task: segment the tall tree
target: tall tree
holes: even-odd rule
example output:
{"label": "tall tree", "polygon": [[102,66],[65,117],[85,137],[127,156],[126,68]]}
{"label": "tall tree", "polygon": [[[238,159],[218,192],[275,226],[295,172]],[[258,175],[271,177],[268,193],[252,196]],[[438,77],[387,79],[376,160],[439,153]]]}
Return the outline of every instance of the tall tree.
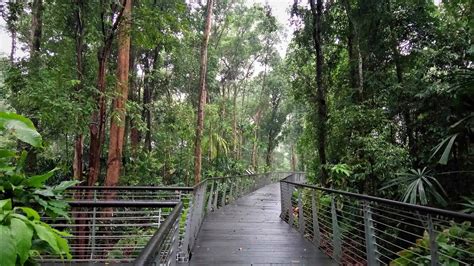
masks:
{"label": "tall tree", "polygon": [[119,25],[118,32],[118,53],[117,76],[116,95],[113,101],[113,113],[111,116],[110,139],[108,154],[107,169],[107,174],[104,182],[106,186],[116,186],[119,180],[121,165],[125,127],[125,107],[128,96],[128,83],[130,52],[130,34],[131,16],[132,0],[124,0],[122,3],[124,7],[123,13],[123,17]]}
{"label": "tall tree", "polygon": [[124,11],[124,7],[120,7],[120,11],[113,22],[111,28],[107,30],[107,26],[105,26],[111,22],[105,21],[108,19],[113,20],[114,15],[107,16],[106,7],[105,3],[101,2],[101,15],[102,43],[99,49],[97,56],[99,64],[97,74],[97,84],[96,107],[92,114],[91,122],[89,126],[90,136],[89,168],[88,185],[93,186],[97,182],[100,172],[101,146],[104,138],[106,105],[105,98],[107,63],[112,47],[112,43],[116,34],[117,28],[122,18]]}
{"label": "tall tree", "polygon": [[[84,9],[85,2],[82,0],[75,0],[74,5],[74,19],[75,33],[76,63],[76,68],[78,84],[76,86],[76,92],[80,92],[83,88],[84,76],[84,37],[85,31],[84,26],[85,18],[84,20],[85,7]],[[73,165],[73,175],[74,179],[78,180],[82,180],[83,162],[83,155],[84,137],[82,133],[77,133],[75,137]]]}
{"label": "tall tree", "polygon": [[319,172],[322,185],[325,186],[327,181],[328,175],[327,171],[325,167],[327,161],[326,156],[326,143],[327,127],[326,129],[327,119],[326,90],[323,78],[323,70],[324,60],[322,38],[322,32],[323,0],[313,0],[309,0],[311,9],[313,30],[312,35],[314,48],[316,55],[316,80],[317,88],[316,92],[317,110],[317,137],[318,142],[317,146],[319,157],[320,168]]}
{"label": "tall tree", "polygon": [[197,121],[195,141],[194,162],[194,170],[195,184],[199,183],[201,179],[202,157],[202,150],[201,143],[203,134],[204,118],[205,115],[204,110],[206,104],[207,92],[206,84],[207,68],[207,53],[210,33],[211,29],[212,13],[213,0],[207,0],[206,18],[205,27],[201,45],[200,66],[199,91],[199,95],[197,115]]}
{"label": "tall tree", "polygon": [[34,0],[32,4],[32,13],[31,34],[31,42],[30,53],[32,57],[35,53],[39,51],[41,42],[42,31],[42,27],[43,5],[43,0]]}

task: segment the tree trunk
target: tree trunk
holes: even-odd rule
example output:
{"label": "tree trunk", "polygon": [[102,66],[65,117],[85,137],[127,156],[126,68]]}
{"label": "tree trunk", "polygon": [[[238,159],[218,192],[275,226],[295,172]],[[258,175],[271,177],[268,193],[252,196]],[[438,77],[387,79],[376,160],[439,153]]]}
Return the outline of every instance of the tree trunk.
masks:
{"label": "tree trunk", "polygon": [[[73,4],[74,12],[74,31],[76,55],[76,75],[79,82],[78,83],[75,88],[76,93],[79,94],[83,87],[84,77],[84,36],[85,32],[84,27],[84,19],[85,9],[83,0],[75,0]],[[74,140],[73,173],[74,180],[83,181],[83,160],[84,138],[82,132],[76,133]],[[78,250],[78,257],[82,257],[86,255],[86,249],[82,248],[86,246],[87,242],[88,227],[86,225],[86,220],[87,214],[74,212],[73,217],[77,224],[81,226],[77,227],[79,237],[75,243],[80,247]],[[79,193],[74,195],[75,200],[81,200],[82,195]],[[83,103],[76,98],[76,104],[80,107]]]}
{"label": "tree trunk", "polygon": [[[105,97],[106,83],[107,63],[110,53],[113,39],[115,35],[115,30],[122,19],[124,8],[122,8],[111,28],[111,30],[107,36],[104,30],[103,43],[101,47],[99,48],[97,56],[98,57],[97,88],[98,92],[96,100],[96,110],[94,110],[91,117],[91,121],[89,125],[90,137],[89,162],[89,167],[88,186],[94,186],[98,180],[100,172],[101,146],[105,138],[105,122],[106,114]],[[105,28],[105,11],[101,10],[102,28]]]}
{"label": "tree trunk", "polygon": [[258,109],[256,114],[255,117],[254,136],[252,148],[252,156],[251,154],[252,166],[253,170],[256,171],[258,167],[257,153],[258,151],[258,141],[259,139],[258,130],[261,118],[261,111],[262,110]]}
{"label": "tree trunk", "polygon": [[[74,4],[75,10],[75,37],[76,59],[76,66],[77,78],[79,82],[76,86],[75,90],[78,94],[82,90],[84,77],[84,66],[83,62],[84,54],[84,23],[83,19],[84,12],[84,2],[81,0],[76,0]],[[74,149],[73,170],[73,175],[74,179],[82,181],[83,164],[82,160],[83,156],[83,141],[84,139],[82,133],[77,133],[75,139]],[[80,105],[83,104],[79,102],[76,104]]]}
{"label": "tree trunk", "polygon": [[322,47],[323,47],[322,42],[321,30],[322,24],[322,6],[323,8],[322,0],[316,0],[316,5],[314,0],[310,0],[311,11],[312,15],[314,48],[316,53],[316,78],[317,88],[316,95],[318,119],[317,124],[318,143],[317,143],[320,167],[319,171],[321,184],[326,187],[328,176],[326,168],[325,170],[326,160],[326,139],[327,131],[326,127],[327,121],[326,91],[323,80],[323,69],[324,59]]}
{"label": "tree trunk", "polygon": [[234,84],[233,97],[233,106],[232,121],[232,125],[233,145],[233,151],[234,159],[238,159],[238,144],[239,142],[238,137],[237,118],[237,95],[238,93],[237,86],[238,85]]}
{"label": "tree trunk", "polygon": [[34,0],[32,4],[32,13],[31,34],[30,54],[31,58],[33,58],[36,52],[40,50],[41,39],[42,35],[42,22],[43,4],[43,0]]}
{"label": "tree trunk", "polygon": [[350,66],[349,75],[350,85],[354,90],[354,98],[356,103],[361,103],[363,100],[363,61],[360,50],[360,44],[357,27],[352,13],[352,9],[349,0],[344,0],[343,3],[348,21],[348,26],[347,47],[349,58],[349,68]]}
{"label": "tree trunk", "polygon": [[97,96],[97,109],[93,112],[91,122],[89,126],[90,134],[89,168],[88,185],[90,186],[94,186],[98,180],[100,172],[101,143],[101,132],[103,131],[105,116],[105,103],[106,71],[107,60],[110,53],[104,49],[107,47],[102,47],[98,54],[99,67],[98,68],[98,76],[97,87],[99,92]]}
{"label": "tree trunk", "polygon": [[[42,31],[43,0],[34,0],[32,4],[32,18],[31,25],[30,48],[30,62],[34,62],[29,65],[29,71],[31,75],[37,75],[38,70],[41,66],[37,61],[41,43]],[[29,146],[28,149],[27,156],[25,160],[25,171],[28,173],[33,173],[37,171],[37,150]],[[39,131],[40,129],[39,119],[33,116],[31,119],[36,126]]]}
{"label": "tree trunk", "polygon": [[297,161],[295,152],[293,143],[290,148],[291,156],[290,154],[291,158],[291,162],[290,160],[291,167],[291,171],[294,172],[296,171],[296,167]]}
{"label": "tree trunk", "polygon": [[266,155],[266,165],[269,169],[269,171],[272,167],[272,161],[274,145],[273,130],[271,129],[268,135],[268,139]]}
{"label": "tree trunk", "polygon": [[[130,66],[131,78],[129,86],[130,92],[130,101],[135,102],[135,103],[139,101],[137,90],[139,89],[136,83],[136,52],[133,44],[131,44],[130,59]],[[132,157],[136,157],[139,141],[139,134],[138,130],[135,125],[135,120],[129,116],[126,117],[129,119],[129,128],[130,148],[131,148],[130,152]]]}
{"label": "tree trunk", "polygon": [[11,31],[11,45],[10,58],[10,62],[12,66],[14,62],[14,58],[16,49],[16,28],[12,28]]}
{"label": "tree trunk", "polygon": [[206,86],[207,66],[207,50],[209,39],[210,32],[211,28],[211,24],[213,0],[207,0],[207,12],[205,28],[201,46],[200,67],[199,94],[199,98],[197,116],[197,121],[195,141],[195,149],[194,168],[195,184],[199,183],[201,179],[201,171],[202,157],[201,142],[203,133],[204,119],[204,109],[206,104],[207,90]]}
{"label": "tree trunk", "polygon": [[[119,180],[120,174],[123,145],[124,136],[125,107],[128,96],[128,84],[130,45],[130,32],[132,0],[125,0],[121,2],[124,4],[123,19],[120,23],[118,30],[118,53],[117,76],[116,95],[113,102],[113,115],[111,117],[110,140],[108,154],[107,169],[107,173],[105,181],[105,186],[116,186]],[[114,195],[109,195],[111,199]]]}
{"label": "tree trunk", "polygon": [[151,97],[151,90],[150,88],[151,84],[150,80],[150,76],[152,72],[148,57],[148,53],[146,53],[146,57],[144,61],[144,72],[145,76],[144,79],[143,102],[142,100],[143,106],[142,118],[144,122],[145,120],[146,125],[144,145],[146,150],[150,153],[152,148],[151,145],[151,113],[150,109]]}

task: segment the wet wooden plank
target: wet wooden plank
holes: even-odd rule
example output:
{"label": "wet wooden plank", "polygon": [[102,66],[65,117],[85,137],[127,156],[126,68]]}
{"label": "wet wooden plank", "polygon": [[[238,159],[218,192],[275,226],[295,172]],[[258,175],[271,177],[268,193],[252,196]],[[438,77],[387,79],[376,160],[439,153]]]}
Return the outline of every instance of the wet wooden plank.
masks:
{"label": "wet wooden plank", "polygon": [[279,218],[280,208],[280,195],[279,184],[272,184],[254,192],[221,209],[209,214],[204,222],[193,250],[190,265],[267,265],[274,264],[297,265],[336,265],[332,260],[322,253],[304,238],[295,230]]}

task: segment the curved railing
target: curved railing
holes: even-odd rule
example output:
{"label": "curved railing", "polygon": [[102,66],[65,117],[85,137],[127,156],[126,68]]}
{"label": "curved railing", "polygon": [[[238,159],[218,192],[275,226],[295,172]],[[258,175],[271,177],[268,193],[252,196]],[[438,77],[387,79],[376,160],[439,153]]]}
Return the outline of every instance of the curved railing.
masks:
{"label": "curved railing", "polygon": [[345,265],[474,265],[474,229],[472,225],[474,219],[473,215],[406,203],[364,195],[314,186],[305,184],[305,173],[294,173],[280,181],[281,191],[281,218],[295,228],[316,246],[340,264]]}
{"label": "curved railing", "polygon": [[[65,197],[69,199],[71,207],[71,220],[60,218],[53,220],[44,217],[55,227],[71,233],[68,238],[73,258],[70,263],[92,263],[154,265],[174,265],[178,261],[188,261],[197,236],[206,214],[228,205],[239,198],[264,186],[280,180],[290,173],[269,173],[224,177],[208,178],[193,187],[119,186],[115,187],[80,186],[74,187],[67,191]],[[46,255],[41,260],[41,264],[60,263],[64,260],[56,256]]]}

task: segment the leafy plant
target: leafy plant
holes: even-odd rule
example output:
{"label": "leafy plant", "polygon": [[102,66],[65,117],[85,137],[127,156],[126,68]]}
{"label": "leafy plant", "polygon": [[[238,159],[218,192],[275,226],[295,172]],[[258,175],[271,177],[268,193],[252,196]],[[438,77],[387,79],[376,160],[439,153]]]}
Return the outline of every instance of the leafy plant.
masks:
{"label": "leafy plant", "polygon": [[465,203],[461,203],[462,206],[466,208],[462,210],[462,211],[466,213],[474,214],[474,197],[461,197],[466,201]]}
{"label": "leafy plant", "polygon": [[[456,224],[453,222],[450,227],[444,230],[436,236],[436,243],[438,247],[438,257],[440,265],[447,265],[458,266],[460,261],[465,263],[471,265],[474,261],[471,255],[474,251],[474,247],[470,244],[474,241],[474,234],[472,230],[470,222],[465,222],[461,224]],[[398,253],[399,257],[391,262],[390,265],[429,265],[431,261],[430,250],[430,244],[429,235],[425,230],[423,238],[417,240],[415,245],[399,252]]]}
{"label": "leafy plant", "polygon": [[444,138],[439,144],[434,147],[434,151],[430,158],[432,158],[441,151],[444,146],[443,151],[439,160],[438,159],[438,163],[445,165],[448,163],[449,157],[452,151],[453,146],[459,136],[472,134],[472,131],[474,127],[474,113],[471,113],[458,121],[449,127],[449,131],[457,132],[452,134],[451,134]]}
{"label": "leafy plant", "polygon": [[326,166],[329,171],[330,175],[330,181],[334,186],[336,188],[342,189],[347,187],[347,178],[353,173],[350,166],[344,163],[340,163],[342,164],[338,164]]}
{"label": "leafy plant", "polygon": [[386,186],[381,189],[385,189],[399,185],[404,186],[403,193],[401,200],[404,202],[408,202],[414,204],[418,204],[427,205],[432,198],[437,202],[444,206],[448,204],[447,203],[444,197],[446,193],[439,182],[431,175],[431,171],[425,167],[422,169],[411,169],[407,172],[399,174],[398,173],[399,177],[392,180],[388,182]]}
{"label": "leafy plant", "polygon": [[[54,173],[55,169],[41,175],[27,176],[24,171],[24,166],[27,154],[25,150],[18,154],[14,148],[8,148],[3,145],[0,149],[0,244],[0,265],[13,265],[18,264],[22,265],[40,255],[44,253],[56,254],[63,258],[71,258],[67,241],[62,237],[70,235],[53,228],[40,220],[40,215],[47,215],[54,218],[60,216],[68,218],[66,211],[68,205],[61,196],[65,189],[78,183],[74,181],[65,181],[55,186],[48,186],[44,184]],[[41,147],[42,143],[41,135],[36,130],[31,120],[17,114],[0,112],[0,138],[5,139],[12,137],[27,143],[36,148]]]}

